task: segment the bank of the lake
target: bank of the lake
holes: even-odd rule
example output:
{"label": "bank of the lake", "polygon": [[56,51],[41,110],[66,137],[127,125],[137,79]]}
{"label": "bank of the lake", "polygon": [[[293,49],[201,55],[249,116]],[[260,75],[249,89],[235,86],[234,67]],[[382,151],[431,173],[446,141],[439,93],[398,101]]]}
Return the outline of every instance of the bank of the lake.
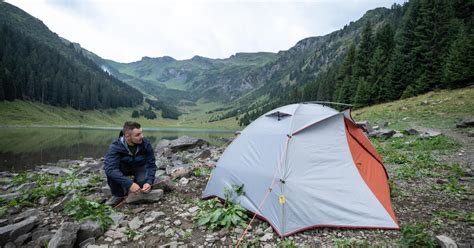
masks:
{"label": "bank of the lake", "polygon": [[133,119],[148,128],[186,128],[209,129],[240,129],[235,118],[229,118],[224,120],[209,122],[210,117],[206,112],[215,108],[215,105],[209,104],[200,104],[196,106],[189,106],[182,110],[186,112],[177,120],[161,118],[159,110],[157,113],[158,118],[151,120],[147,119],[142,116],[138,118],[131,118],[132,111],[138,109],[142,109],[146,106],[138,106],[134,108],[122,108],[99,110],[80,111],[69,107],[58,107],[34,102],[14,100],[16,101],[0,101],[0,126],[50,126],[83,127],[120,127],[125,121]]}

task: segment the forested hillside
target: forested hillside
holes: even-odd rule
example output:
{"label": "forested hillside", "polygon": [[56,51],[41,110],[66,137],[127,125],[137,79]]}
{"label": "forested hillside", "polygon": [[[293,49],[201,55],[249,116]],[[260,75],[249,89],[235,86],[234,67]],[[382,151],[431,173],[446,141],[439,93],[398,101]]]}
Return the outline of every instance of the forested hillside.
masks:
{"label": "forested hillside", "polygon": [[467,1],[425,1],[413,0],[403,6],[393,5],[390,11],[384,14],[385,20],[377,25],[366,20],[362,33],[352,39],[352,44],[347,51],[343,61],[336,61],[329,66],[313,80],[305,84],[281,85],[269,91],[269,100],[240,111],[239,119],[241,124],[245,125],[263,113],[277,106],[295,102],[318,100],[351,103],[356,107],[360,107],[417,95],[436,89],[462,87],[473,83],[474,77],[474,39],[472,9],[474,4]]}
{"label": "forested hillside", "polygon": [[0,101],[6,100],[11,101],[15,99],[38,101],[42,103],[58,106],[70,106],[79,110],[125,107],[131,107],[141,103],[144,96],[137,90],[125,84],[102,70],[93,62],[82,55],[81,51],[76,49],[72,43],[66,42],[52,32],[40,21],[8,3],[0,2]]}

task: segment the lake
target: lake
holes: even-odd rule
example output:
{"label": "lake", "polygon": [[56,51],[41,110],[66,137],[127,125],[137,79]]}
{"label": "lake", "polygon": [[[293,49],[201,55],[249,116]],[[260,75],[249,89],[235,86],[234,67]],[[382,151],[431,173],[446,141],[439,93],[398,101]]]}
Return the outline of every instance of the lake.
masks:
{"label": "lake", "polygon": [[[117,139],[120,131],[119,129],[51,128],[0,128],[0,171],[12,171],[17,172],[32,169],[37,165],[43,165],[47,163],[54,163],[62,159],[81,159],[86,157],[99,158],[104,156],[110,143]],[[144,136],[155,146],[162,139],[174,139],[184,135],[204,139],[217,146],[225,144],[228,138],[233,137],[235,131],[183,129],[144,129]]]}

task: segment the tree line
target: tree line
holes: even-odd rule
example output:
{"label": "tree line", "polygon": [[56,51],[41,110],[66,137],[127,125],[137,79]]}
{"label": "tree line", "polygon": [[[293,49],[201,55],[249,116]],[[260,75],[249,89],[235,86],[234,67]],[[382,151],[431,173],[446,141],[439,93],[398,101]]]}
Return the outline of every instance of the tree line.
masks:
{"label": "tree line", "polygon": [[370,21],[366,22],[360,36],[355,38],[351,45],[349,45],[345,56],[342,61],[335,62],[311,81],[303,86],[299,84],[292,86],[279,85],[270,92],[270,101],[266,104],[257,108],[249,109],[240,116],[239,123],[245,125],[259,116],[275,107],[291,103],[316,100],[349,103],[353,104],[356,108],[395,100],[418,95],[435,89],[464,87],[474,82],[474,39],[472,10],[474,6],[473,2],[458,0],[453,1],[441,0],[413,0],[401,6],[394,3],[389,14],[383,23],[375,27]]}
{"label": "tree line", "polygon": [[140,104],[143,100],[143,95],[137,90],[125,84],[102,70],[92,61],[84,56],[80,51],[75,49],[72,43],[60,51],[38,41],[9,25],[4,23],[0,27],[0,101],[6,100],[11,101],[16,99],[33,101],[37,101],[46,104],[63,107],[68,106],[81,110],[123,107],[131,107]]}

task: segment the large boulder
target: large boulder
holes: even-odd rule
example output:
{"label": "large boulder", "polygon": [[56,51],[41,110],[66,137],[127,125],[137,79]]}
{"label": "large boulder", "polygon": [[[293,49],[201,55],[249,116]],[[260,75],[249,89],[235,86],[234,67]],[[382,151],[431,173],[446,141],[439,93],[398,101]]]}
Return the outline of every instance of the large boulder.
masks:
{"label": "large boulder", "polygon": [[36,216],[30,216],[30,217],[18,223],[1,227],[0,228],[0,245],[2,246],[9,242],[11,242],[15,240],[21,235],[28,233],[36,224],[38,217]]}
{"label": "large boulder", "polygon": [[474,127],[474,118],[469,118],[471,119],[465,119],[460,122],[461,123],[456,124],[457,129],[458,128],[461,128]]}
{"label": "large boulder", "polygon": [[177,139],[173,140],[170,142],[169,146],[173,152],[183,151],[186,150],[191,149],[198,146],[203,146],[208,145],[208,142],[204,140],[191,137],[187,136],[182,136]]}
{"label": "large boulder", "polygon": [[134,204],[143,203],[151,203],[159,201],[163,195],[163,190],[159,189],[154,189],[147,193],[137,192],[139,193],[130,193],[126,199],[126,203],[136,203]]}
{"label": "large boulder", "polygon": [[359,122],[355,122],[357,123],[355,124],[364,130],[364,132],[368,133],[372,133],[374,130],[370,123],[368,122],[370,121],[363,121]]}
{"label": "large boulder", "polygon": [[79,229],[77,233],[77,237],[76,244],[79,244],[86,240],[90,238],[96,238],[102,235],[103,233],[102,229],[99,223],[95,221],[86,221],[80,225]]}
{"label": "large boulder", "polygon": [[80,227],[79,224],[71,222],[66,222],[62,224],[60,228],[54,235],[51,239],[48,244],[48,248],[63,248],[74,247],[75,242],[77,237],[77,233]]}
{"label": "large boulder", "polygon": [[67,175],[71,175],[73,172],[72,170],[65,168],[54,166],[42,166],[44,167],[40,167],[40,169],[42,172],[54,175],[63,176]]}

